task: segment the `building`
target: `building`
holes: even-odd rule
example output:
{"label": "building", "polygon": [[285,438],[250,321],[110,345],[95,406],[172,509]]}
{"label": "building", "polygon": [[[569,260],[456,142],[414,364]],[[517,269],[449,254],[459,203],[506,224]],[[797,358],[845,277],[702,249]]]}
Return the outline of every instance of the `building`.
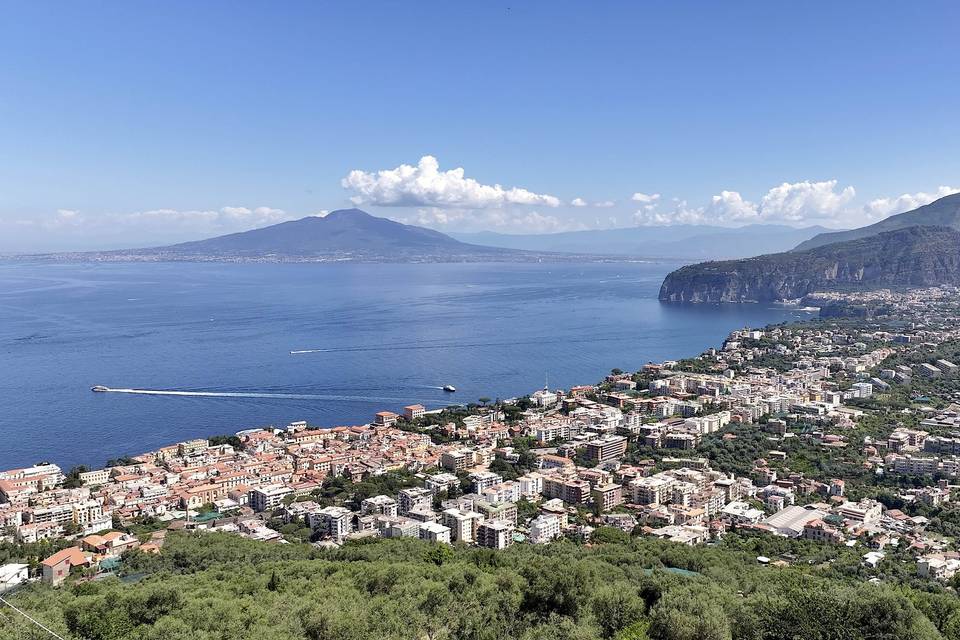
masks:
{"label": "building", "polygon": [[842,518],[866,525],[874,524],[880,521],[882,514],[882,506],[879,502],[869,499],[862,499],[859,503],[845,502],[837,508],[837,514]]}
{"label": "building", "polygon": [[434,542],[449,544],[451,543],[451,532],[450,528],[435,522],[424,522],[419,525],[419,539]]}
{"label": "building", "polygon": [[627,440],[624,436],[609,435],[593,440],[587,443],[586,452],[586,458],[597,463],[618,460],[626,453],[627,447]]}
{"label": "building", "polygon": [[462,472],[472,466],[473,460],[472,452],[464,449],[458,449],[451,451],[446,451],[441,454],[440,461],[440,466],[454,472]]}
{"label": "building", "polygon": [[100,485],[108,483],[110,479],[109,469],[102,469],[98,470],[82,472],[78,476],[82,485],[86,486],[91,485]]}
{"label": "building", "polygon": [[399,505],[399,515],[405,515],[419,506],[429,508],[432,503],[432,495],[430,491],[424,488],[416,487],[412,487],[401,490],[398,495]]}
{"label": "building", "polygon": [[618,484],[610,483],[609,484],[597,485],[591,492],[594,503],[601,511],[608,511],[623,503],[622,487]]}
{"label": "building", "polygon": [[818,509],[792,505],[782,509],[765,520],[764,524],[772,528],[777,534],[788,537],[800,537],[804,532],[804,528],[807,524],[816,520],[821,520],[827,513]]}
{"label": "building", "polygon": [[452,487],[459,487],[460,480],[456,475],[449,473],[440,473],[427,476],[424,480],[425,487],[432,493],[435,494],[445,490],[448,490]]}
{"label": "building", "polygon": [[450,529],[450,537],[452,541],[457,542],[472,543],[476,541],[478,528],[483,520],[483,516],[477,512],[451,508],[442,512],[441,517],[441,523]]}
{"label": "building", "polygon": [[542,513],[530,521],[529,528],[529,538],[532,543],[537,544],[543,544],[560,537],[561,533],[560,518],[553,514]]}
{"label": "building", "polygon": [[468,476],[471,482],[471,492],[481,494],[487,489],[499,484],[503,483],[503,478],[498,474],[488,471],[478,472],[472,473]]}
{"label": "building", "polygon": [[426,410],[424,406],[420,404],[415,404],[404,407],[404,416],[409,420],[415,420],[424,416]]}
{"label": "building", "polygon": [[6,591],[26,582],[29,577],[29,565],[16,563],[12,563],[0,566],[0,595]]}
{"label": "building", "polygon": [[512,544],[514,527],[511,522],[500,520],[490,520],[480,524],[477,533],[477,542],[478,546],[499,550],[505,549]]}
{"label": "building", "polygon": [[822,519],[815,519],[805,523],[803,527],[802,538],[822,543],[827,543],[838,544],[843,542],[843,537],[839,530],[827,524]]}
{"label": "building", "polygon": [[283,499],[287,496],[292,494],[292,489],[286,486],[279,484],[266,485],[250,490],[248,494],[249,505],[254,511],[259,512],[270,511],[282,505]]}
{"label": "building", "polygon": [[383,411],[375,413],[375,424],[378,426],[390,427],[394,426],[399,418],[398,414],[388,411]]}
{"label": "building", "polygon": [[340,541],[352,531],[352,522],[353,512],[343,507],[330,506],[308,514],[307,521],[310,528],[317,532],[323,537]]}
{"label": "building", "polygon": [[515,525],[518,517],[518,511],[516,505],[508,502],[491,504],[486,502],[480,501],[475,504],[475,510],[485,516],[485,519],[492,520],[500,520],[509,522]]}
{"label": "building", "polygon": [[78,567],[89,567],[92,563],[92,556],[83,552],[79,547],[70,547],[56,553],[42,561],[42,579],[44,583],[53,586],[59,586],[66,580],[73,568]]}
{"label": "building", "polygon": [[107,557],[119,557],[125,551],[134,549],[140,546],[139,538],[123,532],[113,531],[102,535],[88,535],[81,540],[81,548],[85,551],[98,554]]}
{"label": "building", "polygon": [[385,495],[378,495],[363,500],[361,503],[361,512],[364,514],[372,514],[394,516],[398,516],[398,505],[397,501],[390,497]]}
{"label": "building", "polygon": [[629,485],[632,495],[632,502],[641,505],[655,505],[669,502],[673,487],[676,481],[673,478],[658,474],[653,476],[640,477],[630,481]]}

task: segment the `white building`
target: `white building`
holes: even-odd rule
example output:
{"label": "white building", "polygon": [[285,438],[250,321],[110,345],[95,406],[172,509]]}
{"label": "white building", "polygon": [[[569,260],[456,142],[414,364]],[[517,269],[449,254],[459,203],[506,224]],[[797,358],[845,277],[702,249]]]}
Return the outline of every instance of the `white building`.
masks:
{"label": "white building", "polygon": [[248,496],[249,504],[256,512],[260,512],[272,510],[281,505],[284,498],[292,493],[292,489],[280,484],[266,485],[250,490]]}
{"label": "white building", "polygon": [[478,528],[484,517],[479,512],[451,508],[442,512],[441,517],[441,523],[450,529],[450,536],[451,540],[457,542],[472,543],[476,541]]}
{"label": "white building", "polygon": [[19,564],[14,563],[0,566],[0,594],[27,581],[29,576],[29,566],[26,564]]}
{"label": "white building", "polygon": [[363,500],[361,503],[361,512],[366,515],[371,514],[393,516],[398,515],[398,506],[397,501],[390,497],[385,495],[378,495]]}
{"label": "white building", "polygon": [[337,540],[341,540],[352,531],[352,526],[351,522],[353,514],[350,510],[343,507],[334,506],[330,506],[313,513],[308,514],[307,519],[309,526],[314,530],[320,533],[321,536]]}
{"label": "white building", "polygon": [[543,544],[558,538],[561,534],[560,518],[555,515],[549,514],[542,514],[530,521],[529,530],[529,538],[532,543],[537,544]]}
{"label": "white building", "polygon": [[419,527],[419,539],[448,544],[451,544],[451,529],[436,522],[422,522]]}

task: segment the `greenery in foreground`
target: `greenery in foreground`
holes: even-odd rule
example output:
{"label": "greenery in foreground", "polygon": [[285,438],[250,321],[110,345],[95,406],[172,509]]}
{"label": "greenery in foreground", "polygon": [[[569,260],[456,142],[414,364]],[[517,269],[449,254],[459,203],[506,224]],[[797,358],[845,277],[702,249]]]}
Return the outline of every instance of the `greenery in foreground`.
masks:
{"label": "greenery in foreground", "polygon": [[[410,539],[351,544],[334,551],[321,551],[306,545],[270,545],[221,534],[170,534],[161,557],[134,552],[125,558],[125,572],[144,579],[126,582],[116,579],[73,584],[56,591],[36,584],[16,592],[12,601],[68,639],[235,640],[467,639],[614,638],[619,640],[822,639],[960,639],[960,601],[953,592],[931,585],[915,587],[865,583],[862,568],[839,557],[834,563],[781,568],[755,564],[756,545],[735,536],[718,547],[691,548],[653,540],[608,536],[609,542],[589,547],[566,541],[544,546],[516,546],[504,552],[441,546]],[[30,640],[49,637],[6,608],[0,614],[0,637]],[[676,574],[665,567],[686,569],[696,574]]]}

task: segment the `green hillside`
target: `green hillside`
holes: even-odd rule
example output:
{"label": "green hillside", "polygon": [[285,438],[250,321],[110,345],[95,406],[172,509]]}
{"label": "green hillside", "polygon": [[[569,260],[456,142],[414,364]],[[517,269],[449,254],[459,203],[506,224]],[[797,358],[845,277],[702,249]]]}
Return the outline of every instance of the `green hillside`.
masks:
{"label": "green hillside", "polygon": [[[306,545],[271,545],[220,534],[170,535],[161,556],[128,555],[124,562],[125,578],[73,584],[57,590],[32,585],[10,597],[12,602],[69,640],[197,640],[522,639],[717,640],[960,639],[960,598],[928,582],[912,589],[899,562],[888,561],[878,568],[885,580],[901,586],[873,585],[859,561],[862,550],[828,547],[784,539],[729,536],[717,547],[690,548],[601,529],[592,547],[568,541],[544,546],[518,545],[504,552],[433,545],[415,540],[390,540],[348,545],[336,551],[321,551]],[[6,608],[0,611],[0,638],[35,640],[51,637]],[[760,566],[755,559],[760,552],[794,558],[794,567]]]}

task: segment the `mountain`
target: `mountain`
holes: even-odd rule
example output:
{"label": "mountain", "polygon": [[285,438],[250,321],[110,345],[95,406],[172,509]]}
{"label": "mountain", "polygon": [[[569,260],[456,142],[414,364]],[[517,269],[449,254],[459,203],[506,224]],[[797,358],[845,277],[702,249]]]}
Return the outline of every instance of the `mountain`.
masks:
{"label": "mountain", "polygon": [[484,253],[505,253],[500,249],[466,244],[437,231],[415,226],[402,224],[385,218],[376,217],[358,209],[345,209],[331,212],[326,217],[308,217],[254,230],[159,248],[163,252],[199,255],[257,255],[272,254],[292,256],[318,256],[336,254],[350,254],[383,256],[399,253],[414,253],[424,255]]}
{"label": "mountain", "polygon": [[324,217],[308,217],[253,230],[201,240],[160,247],[51,256],[58,259],[106,261],[221,261],[304,262],[327,261],[438,262],[447,261],[536,260],[539,255],[506,248],[479,246],[462,242],[440,232],[373,216],[358,209],[335,210]]}
{"label": "mountain", "polygon": [[490,232],[468,233],[452,233],[452,237],[465,242],[490,246],[533,251],[585,253],[599,255],[638,256],[656,258],[660,257],[693,260],[736,258],[787,250],[829,229],[817,226],[799,229],[783,225],[751,225],[738,228],[731,228],[702,225],[676,225],[663,227],[640,227],[555,233],[548,234],[512,235]]}
{"label": "mountain", "polygon": [[907,212],[891,216],[881,221],[871,225],[856,229],[845,231],[822,233],[810,239],[800,243],[794,250],[802,251],[829,244],[862,238],[884,232],[915,226],[941,226],[960,230],[960,193],[941,198],[929,204]]}
{"label": "mountain", "polygon": [[685,302],[766,302],[798,299],[812,292],[852,288],[865,289],[888,287],[919,287],[943,284],[960,284],[960,231],[946,227],[914,226],[843,242],[830,244],[803,251],[792,251],[739,260],[707,262],[684,267],[669,274],[663,282],[659,296],[660,301]]}

